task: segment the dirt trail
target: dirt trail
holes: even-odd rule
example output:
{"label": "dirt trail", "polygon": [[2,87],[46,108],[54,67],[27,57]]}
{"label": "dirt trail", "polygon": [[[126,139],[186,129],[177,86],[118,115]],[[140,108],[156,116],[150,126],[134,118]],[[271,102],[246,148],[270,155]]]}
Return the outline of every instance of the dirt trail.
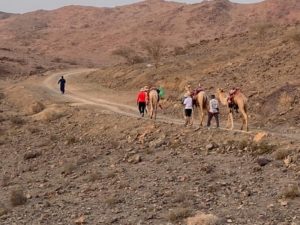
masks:
{"label": "dirt trail", "polygon": [[[77,105],[84,104],[91,105],[103,108],[115,113],[126,116],[136,118],[140,118],[139,114],[137,112],[137,107],[110,101],[108,101],[100,97],[96,97],[92,95],[81,90],[76,80],[76,76],[80,76],[88,73],[94,71],[93,69],[78,69],[76,70],[66,71],[58,73],[52,73],[46,78],[42,84],[42,88],[46,89],[47,93],[60,97],[73,102]],[[272,136],[285,138],[292,139],[296,141],[300,141],[300,138],[298,134],[291,134],[266,130],[261,130],[250,128],[251,131],[248,132],[239,130],[234,130],[231,132],[239,132],[251,134],[255,134],[259,132],[267,132]],[[64,76],[67,80],[67,92],[63,97],[60,93],[57,86],[57,82],[60,76]],[[183,120],[172,118],[166,117],[158,114],[157,121],[166,123],[179,125],[183,125]],[[117,96],[108,96],[107,93],[102,93],[111,99],[115,98]],[[231,130],[224,128],[219,128],[222,130],[231,131]],[[195,118],[195,123],[197,126],[197,118]],[[140,119],[149,120],[148,118],[142,118]],[[236,125],[241,126],[237,122]]]}
{"label": "dirt trail", "polygon": [[[136,107],[114,102],[108,101],[101,98],[97,98],[88,94],[81,92],[79,87],[74,81],[74,77],[77,75],[85,74],[90,72],[94,70],[88,69],[82,69],[78,70],[74,70],[60,73],[55,73],[51,74],[48,78],[43,81],[43,86],[47,88],[48,92],[53,93],[57,95],[61,95],[57,87],[57,81],[60,76],[64,76],[68,80],[67,89],[67,93],[62,97],[71,101],[75,101],[76,103],[92,105],[107,109],[112,112],[117,113],[122,115],[136,118],[140,118],[137,112],[137,108]],[[159,115],[157,121],[175,124],[182,125],[183,121],[181,120],[169,118]],[[142,118],[146,120],[148,118]]]}

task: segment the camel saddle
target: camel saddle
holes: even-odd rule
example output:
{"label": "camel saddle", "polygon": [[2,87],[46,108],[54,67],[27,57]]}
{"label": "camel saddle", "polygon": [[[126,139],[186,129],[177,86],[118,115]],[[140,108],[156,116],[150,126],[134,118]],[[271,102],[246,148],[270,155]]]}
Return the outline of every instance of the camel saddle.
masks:
{"label": "camel saddle", "polygon": [[193,106],[194,104],[197,108],[199,105],[197,101],[197,95],[201,92],[205,90],[201,87],[199,87],[195,89],[191,92],[191,96],[193,100]]}
{"label": "camel saddle", "polygon": [[227,99],[228,105],[231,110],[235,110],[238,114],[238,109],[239,109],[238,105],[234,103],[234,97],[235,97],[238,92],[239,94],[240,89],[238,88],[232,88],[234,89],[230,90],[229,95]]}

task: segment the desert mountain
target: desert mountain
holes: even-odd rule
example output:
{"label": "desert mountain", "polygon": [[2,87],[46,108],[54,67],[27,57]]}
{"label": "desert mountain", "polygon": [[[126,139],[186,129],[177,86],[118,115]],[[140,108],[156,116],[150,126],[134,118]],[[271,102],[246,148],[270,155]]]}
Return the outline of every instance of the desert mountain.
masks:
{"label": "desert mountain", "polygon": [[[222,36],[229,36],[245,32],[256,23],[291,24],[300,23],[300,2],[296,0],[268,0],[255,4],[238,4],[225,0],[204,1],[198,4],[184,4],[159,0],[149,0],[130,5],[112,8],[105,8],[70,6],[51,11],[38,11],[9,17],[0,21],[0,48],[6,48],[4,52],[0,49],[0,54],[2,67],[7,60],[10,64],[17,59],[13,55],[16,51],[18,56],[25,55],[27,56],[16,61],[24,61],[22,67],[28,66],[24,73],[35,72],[31,69],[42,65],[46,68],[61,66],[80,64],[85,66],[104,65],[115,63],[117,58],[112,56],[111,52],[121,46],[140,47],[140,41],[158,38],[164,39],[170,47],[181,46],[191,43],[197,43],[201,40],[212,39]],[[52,63],[39,63],[39,61],[46,61]]]}

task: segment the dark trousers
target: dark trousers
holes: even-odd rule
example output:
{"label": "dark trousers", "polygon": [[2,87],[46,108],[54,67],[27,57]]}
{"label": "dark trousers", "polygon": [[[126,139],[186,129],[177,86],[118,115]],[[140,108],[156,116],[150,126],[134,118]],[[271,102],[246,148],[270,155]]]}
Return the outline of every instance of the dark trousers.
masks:
{"label": "dark trousers", "polygon": [[219,113],[213,113],[209,112],[208,115],[208,117],[207,126],[210,127],[212,118],[215,117],[216,121],[217,127],[219,127]]}
{"label": "dark trousers", "polygon": [[144,112],[146,107],[146,103],[144,102],[139,102],[138,105],[139,110],[140,114],[144,114]]}
{"label": "dark trousers", "polygon": [[66,93],[65,92],[65,85],[60,85],[60,89],[62,94]]}

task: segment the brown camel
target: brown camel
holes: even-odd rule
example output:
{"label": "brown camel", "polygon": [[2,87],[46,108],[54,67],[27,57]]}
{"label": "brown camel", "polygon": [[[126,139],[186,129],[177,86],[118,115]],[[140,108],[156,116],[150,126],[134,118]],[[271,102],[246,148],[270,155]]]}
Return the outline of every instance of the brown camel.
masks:
{"label": "brown camel", "polygon": [[149,99],[148,103],[150,107],[149,112],[150,117],[152,120],[152,118],[156,119],[158,104],[159,104],[158,99],[158,93],[156,89],[153,89],[149,91]]}
{"label": "brown camel", "polygon": [[[238,89],[233,98],[233,103],[235,103],[238,107],[240,111],[242,114],[243,121],[242,125],[241,130],[243,130],[245,124],[246,130],[247,132],[248,130],[248,122],[247,103],[247,99],[245,95],[239,90]],[[228,101],[228,97],[223,90],[218,88],[217,90],[217,94],[216,94],[222,104],[227,106],[228,110],[228,115],[227,126],[226,125],[227,129],[230,121],[231,123],[231,131],[234,127],[233,122],[233,109],[229,108]]]}
{"label": "brown camel", "polygon": [[[200,91],[197,95],[192,98],[196,101],[196,107],[199,107],[199,112],[200,126],[203,126],[204,115],[208,110],[208,99],[206,93],[204,91]],[[186,94],[193,93],[193,91],[190,84],[185,87]],[[201,87],[200,83],[199,86],[200,87]]]}
{"label": "brown camel", "polygon": [[194,97],[196,101],[196,107],[199,107],[199,112],[200,126],[203,126],[204,115],[208,110],[208,99],[206,93],[203,91],[200,92]]}

